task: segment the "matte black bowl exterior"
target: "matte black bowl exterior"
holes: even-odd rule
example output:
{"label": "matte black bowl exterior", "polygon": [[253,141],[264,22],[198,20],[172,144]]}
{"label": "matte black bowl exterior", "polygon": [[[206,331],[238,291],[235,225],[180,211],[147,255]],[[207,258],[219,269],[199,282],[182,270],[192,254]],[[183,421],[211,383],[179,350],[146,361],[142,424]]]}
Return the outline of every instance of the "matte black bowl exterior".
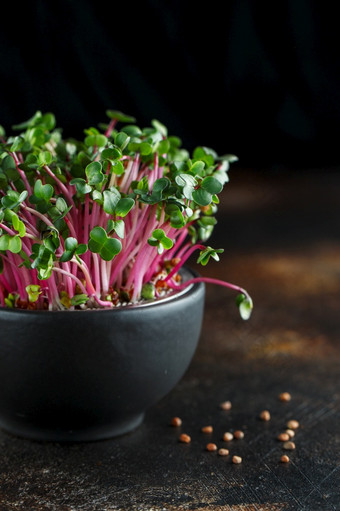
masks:
{"label": "matte black bowl exterior", "polygon": [[0,312],[0,427],[15,435],[38,440],[57,441],[90,441],[103,439],[127,433],[135,428],[142,422],[145,411],[168,393],[180,380],[189,366],[196,349],[201,329],[204,304],[205,285],[199,282],[173,298],[158,301],[150,305],[126,307],[112,310],[66,311],[27,311],[2,308]]}

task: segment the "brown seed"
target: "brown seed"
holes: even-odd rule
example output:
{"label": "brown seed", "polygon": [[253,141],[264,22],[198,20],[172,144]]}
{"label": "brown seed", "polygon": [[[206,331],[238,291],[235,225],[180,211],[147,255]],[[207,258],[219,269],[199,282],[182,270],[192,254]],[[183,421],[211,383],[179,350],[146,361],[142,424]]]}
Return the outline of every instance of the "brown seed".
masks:
{"label": "brown seed", "polygon": [[184,433],[179,436],[179,441],[183,443],[190,443],[191,441],[191,437],[188,435]]}
{"label": "brown seed", "polygon": [[201,431],[206,434],[209,434],[213,432],[213,427],[209,425],[210,426],[205,426],[201,428]]}
{"label": "brown seed", "polygon": [[289,441],[290,437],[288,434],[289,433],[280,433],[277,438],[280,441],[286,442]]}
{"label": "brown seed", "polygon": [[280,401],[285,402],[287,402],[291,400],[291,394],[287,392],[282,392],[284,393],[280,393],[279,396]]}
{"label": "brown seed", "polygon": [[282,455],[280,459],[281,462],[283,463],[287,463],[291,460],[290,459],[287,455]]}
{"label": "brown seed", "polygon": [[175,427],[178,427],[182,425],[182,421],[181,418],[177,417],[173,417],[171,421],[171,425]]}
{"label": "brown seed", "polygon": [[230,410],[232,406],[231,402],[229,401],[225,401],[220,404],[220,408],[223,410]]}
{"label": "brown seed", "polygon": [[260,414],[260,419],[264,421],[269,421],[271,418],[270,412],[267,410],[263,410]]}
{"label": "brown seed", "polygon": [[296,420],[289,420],[287,423],[287,428],[290,429],[294,430],[299,428],[299,422]]}
{"label": "brown seed", "polygon": [[208,443],[206,446],[206,450],[211,451],[216,451],[217,449],[217,445],[214,443]]}
{"label": "brown seed", "polygon": [[294,450],[296,447],[294,442],[290,441],[286,441],[285,443],[284,441],[283,448],[286,450]]}
{"label": "brown seed", "polygon": [[243,439],[244,437],[244,432],[240,430],[236,430],[234,433],[234,438],[237,439]]}
{"label": "brown seed", "polygon": [[286,429],[285,433],[287,433],[289,437],[289,438],[293,438],[295,436],[295,432],[291,429]]}
{"label": "brown seed", "polygon": [[224,448],[220,448],[218,451],[218,454],[221,456],[225,456],[229,455],[229,450]]}
{"label": "brown seed", "polygon": [[223,435],[223,441],[231,441],[234,437],[234,435],[230,432],[225,432]]}
{"label": "brown seed", "polygon": [[234,455],[232,459],[232,461],[234,464],[238,464],[242,463],[242,458],[240,456]]}

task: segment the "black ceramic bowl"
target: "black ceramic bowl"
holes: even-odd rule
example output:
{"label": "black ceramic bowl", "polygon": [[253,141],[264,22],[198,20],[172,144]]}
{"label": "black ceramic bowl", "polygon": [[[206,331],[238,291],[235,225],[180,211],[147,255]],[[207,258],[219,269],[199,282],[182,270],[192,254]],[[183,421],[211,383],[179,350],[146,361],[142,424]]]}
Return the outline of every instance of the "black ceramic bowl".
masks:
{"label": "black ceramic bowl", "polygon": [[69,311],[30,311],[0,308],[0,427],[12,434],[38,440],[59,441],[90,441],[103,439],[127,433],[135,428],[142,422],[145,411],[167,394],[180,380],[189,366],[196,349],[201,329],[205,291],[204,284],[199,283],[169,298],[140,306],[130,306],[109,310]]}

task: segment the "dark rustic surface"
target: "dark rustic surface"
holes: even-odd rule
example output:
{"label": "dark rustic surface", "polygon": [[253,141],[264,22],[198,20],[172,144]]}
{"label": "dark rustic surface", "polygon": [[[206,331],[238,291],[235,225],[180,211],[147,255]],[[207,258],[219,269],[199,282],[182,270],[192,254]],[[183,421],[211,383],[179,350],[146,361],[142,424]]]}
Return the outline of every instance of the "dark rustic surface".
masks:
{"label": "dark rustic surface", "polygon": [[[148,413],[142,426],[133,433],[116,439],[96,443],[67,445],[30,442],[0,432],[0,511],[29,511],[196,510],[257,511],[262,510],[327,511],[340,510],[340,215],[339,199],[340,177],[336,172],[312,172],[264,173],[233,170],[218,217],[219,221],[211,245],[226,248],[221,261],[202,269],[203,274],[230,280],[245,287],[253,297],[255,305],[253,316],[247,323],[239,319],[231,290],[210,285],[207,289],[206,310],[199,348],[188,372],[176,388]],[[275,438],[291,417],[301,422],[295,438],[296,449],[288,453],[291,459],[289,464],[281,464],[282,444]],[[225,447],[221,437],[224,431],[242,429],[246,436],[229,444],[230,456],[224,458],[204,449],[208,440]],[[190,434],[193,441],[188,445],[177,442],[180,431]],[[180,416],[184,422],[180,429],[168,426],[172,416]],[[283,390],[292,393],[291,402],[283,403],[277,397]],[[272,418],[268,423],[258,419],[262,409],[270,410]],[[222,411],[218,404],[226,399],[232,402],[231,411]],[[199,428],[209,424],[214,425],[214,432],[207,436]],[[242,456],[243,464],[235,465],[230,461],[233,454]]]}

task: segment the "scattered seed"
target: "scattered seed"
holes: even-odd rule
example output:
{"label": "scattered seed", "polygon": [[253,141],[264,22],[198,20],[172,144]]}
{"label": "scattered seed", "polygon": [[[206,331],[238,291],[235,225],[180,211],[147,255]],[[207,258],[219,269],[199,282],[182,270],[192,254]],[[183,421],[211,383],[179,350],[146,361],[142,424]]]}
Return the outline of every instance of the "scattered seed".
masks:
{"label": "scattered seed", "polygon": [[290,459],[287,455],[282,455],[280,459],[281,462],[283,463],[287,463],[291,460]]}
{"label": "scattered seed", "polygon": [[285,434],[286,432],[289,436],[289,438],[293,438],[295,436],[295,432],[291,429],[286,429]]}
{"label": "scattered seed", "polygon": [[282,392],[284,393],[280,393],[279,396],[280,401],[287,402],[291,400],[291,394],[287,392]]}
{"label": "scattered seed", "polygon": [[243,439],[244,437],[244,432],[240,430],[236,430],[234,433],[234,438],[237,439]]}
{"label": "scattered seed", "polygon": [[175,427],[178,427],[182,425],[182,421],[181,418],[177,417],[173,417],[171,421],[171,425]]}
{"label": "scattered seed", "polygon": [[188,435],[184,433],[179,436],[179,441],[183,443],[190,443],[191,441],[191,437]]}
{"label": "scattered seed", "polygon": [[210,424],[209,426],[205,426],[201,428],[201,431],[206,434],[209,434],[213,432],[213,428]]}
{"label": "scattered seed", "polygon": [[290,437],[288,434],[289,433],[280,433],[277,437],[278,440],[284,442],[285,442],[289,441]]}
{"label": "scattered seed", "polygon": [[225,432],[223,436],[223,441],[231,441],[234,437],[234,435],[230,432]]}
{"label": "scattered seed", "polygon": [[220,408],[223,410],[230,410],[232,407],[232,405],[230,401],[225,401],[220,404]]}
{"label": "scattered seed", "polygon": [[240,456],[234,455],[232,459],[232,461],[234,464],[238,464],[242,463],[242,458]]}
{"label": "scattered seed", "polygon": [[260,414],[260,416],[259,416],[261,420],[265,421],[269,421],[271,418],[270,412],[267,410],[263,410]]}
{"label": "scattered seed", "polygon": [[208,443],[206,446],[206,450],[211,451],[216,451],[217,449],[217,445],[214,443]]}
{"label": "scattered seed", "polygon": [[294,442],[290,441],[287,441],[283,443],[283,448],[286,450],[294,450],[296,447]]}
{"label": "scattered seed", "polygon": [[289,420],[287,423],[287,428],[290,429],[294,430],[299,428],[299,422],[296,420]]}
{"label": "scattered seed", "polygon": [[229,454],[229,450],[224,448],[220,448],[218,451],[218,454],[221,456],[228,456]]}

